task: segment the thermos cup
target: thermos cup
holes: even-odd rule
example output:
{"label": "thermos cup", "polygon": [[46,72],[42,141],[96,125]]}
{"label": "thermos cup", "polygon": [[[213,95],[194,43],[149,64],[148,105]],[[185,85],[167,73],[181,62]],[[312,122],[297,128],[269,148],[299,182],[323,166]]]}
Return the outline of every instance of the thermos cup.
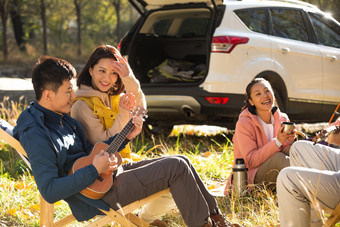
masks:
{"label": "thermos cup", "polygon": [[290,134],[293,132],[290,132],[295,129],[295,123],[291,122],[283,122],[280,124],[285,126],[284,127],[283,131],[290,131],[288,134]]}
{"label": "thermos cup", "polygon": [[244,159],[240,158],[241,159],[236,159],[233,170],[233,191],[234,195],[239,196],[244,196],[246,193],[247,195],[247,184],[248,186],[247,177],[247,169],[244,162]]}

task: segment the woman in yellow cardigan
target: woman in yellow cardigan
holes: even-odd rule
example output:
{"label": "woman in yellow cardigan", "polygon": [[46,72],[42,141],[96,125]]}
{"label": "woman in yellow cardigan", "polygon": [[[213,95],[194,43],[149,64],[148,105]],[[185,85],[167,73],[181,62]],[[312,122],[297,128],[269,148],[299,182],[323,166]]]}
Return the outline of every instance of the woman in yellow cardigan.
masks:
{"label": "woman in yellow cardigan", "polygon": [[[75,100],[71,110],[71,116],[81,123],[85,131],[87,139],[93,144],[97,142],[106,140],[122,130],[129,120],[129,111],[135,106],[140,106],[146,109],[146,104],[145,97],[141,89],[139,82],[135,77],[127,62],[114,47],[107,45],[101,45],[95,49],[82,71],[77,78],[77,83],[78,89],[76,93],[77,98]],[[128,145],[124,150],[120,152],[121,156],[126,159],[131,159],[130,147]]]}
{"label": "woman in yellow cardigan", "polygon": [[[141,89],[139,81],[135,77],[128,63],[122,57],[117,49],[109,45],[101,45],[95,49],[82,71],[78,76],[77,81],[78,90],[76,92],[77,97],[74,102],[71,109],[71,116],[80,122],[84,129],[87,139],[93,144],[107,139],[120,132],[130,119],[129,112],[136,106],[140,106],[146,109],[146,104],[145,97]],[[146,205],[142,210],[139,215],[145,221],[153,225],[164,227],[165,223],[157,219],[171,209],[175,208],[175,204],[170,194],[168,196],[164,196]],[[139,156],[130,152],[130,146],[119,152],[126,162],[140,160]]]}

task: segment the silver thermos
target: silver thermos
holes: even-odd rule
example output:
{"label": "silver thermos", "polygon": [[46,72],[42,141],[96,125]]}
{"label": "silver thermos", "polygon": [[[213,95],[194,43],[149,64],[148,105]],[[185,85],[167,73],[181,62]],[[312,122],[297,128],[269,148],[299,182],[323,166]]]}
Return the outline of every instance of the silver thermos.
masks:
{"label": "silver thermos", "polygon": [[244,162],[244,159],[240,158],[241,159],[236,159],[233,170],[233,194],[236,196],[243,196],[247,194],[247,183],[248,185],[247,178],[247,169]]}

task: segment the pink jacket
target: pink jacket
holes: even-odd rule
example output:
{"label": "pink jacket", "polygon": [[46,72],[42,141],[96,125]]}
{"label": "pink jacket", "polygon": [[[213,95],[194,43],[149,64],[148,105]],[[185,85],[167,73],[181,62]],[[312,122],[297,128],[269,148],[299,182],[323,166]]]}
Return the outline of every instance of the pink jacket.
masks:
{"label": "pink jacket", "polygon": [[[233,137],[234,149],[234,163],[237,158],[243,158],[248,169],[248,184],[253,184],[254,182],[255,175],[260,165],[266,161],[270,157],[275,153],[282,151],[283,147],[287,146],[289,144],[283,144],[280,149],[276,146],[274,139],[269,141],[255,112],[251,113],[248,109],[244,109],[239,116],[238,122],[236,124],[235,133]],[[288,117],[285,113],[281,113],[277,107],[273,107],[272,111],[274,119],[274,138],[276,137],[278,131],[281,126],[281,122],[285,121],[289,121]],[[229,178],[229,185],[231,178]]]}

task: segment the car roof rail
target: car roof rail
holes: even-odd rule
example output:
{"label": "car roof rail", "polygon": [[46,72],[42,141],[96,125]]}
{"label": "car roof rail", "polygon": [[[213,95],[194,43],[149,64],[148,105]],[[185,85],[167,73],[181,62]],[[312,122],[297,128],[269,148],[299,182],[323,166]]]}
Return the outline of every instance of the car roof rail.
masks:
{"label": "car roof rail", "polygon": [[298,0],[264,0],[266,1],[270,1],[285,2],[295,4],[302,6],[308,7],[311,8],[318,8],[318,7],[312,4]]}

